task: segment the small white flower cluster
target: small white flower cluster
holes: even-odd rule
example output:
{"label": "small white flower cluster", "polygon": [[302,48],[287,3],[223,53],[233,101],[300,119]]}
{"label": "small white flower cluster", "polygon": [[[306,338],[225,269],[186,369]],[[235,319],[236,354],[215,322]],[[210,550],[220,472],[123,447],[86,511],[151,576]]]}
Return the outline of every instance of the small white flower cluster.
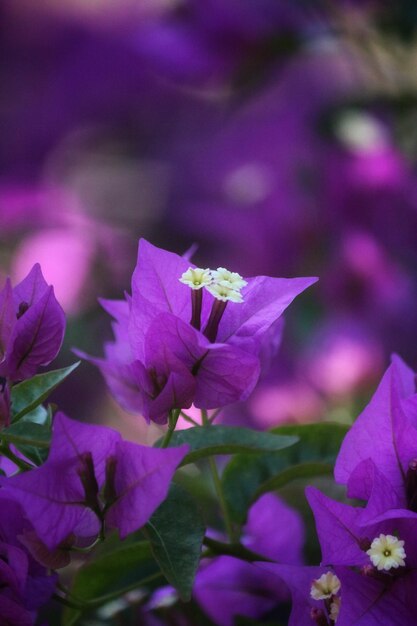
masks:
{"label": "small white flower cluster", "polygon": [[319,578],[313,580],[310,591],[310,594],[313,599],[317,601],[324,600],[330,600],[330,604],[328,608],[329,613],[328,614],[333,623],[336,624],[340,612],[341,600],[340,596],[337,596],[341,588],[341,583],[339,578],[329,570]]}
{"label": "small white flower cluster", "polygon": [[240,303],[244,301],[240,290],[248,283],[238,273],[229,271],[225,268],[220,267],[214,270],[190,267],[187,271],[183,273],[179,280],[194,290],[205,288],[217,299],[225,302],[230,301]]}
{"label": "small white flower cluster", "polygon": [[401,566],[405,566],[405,562],[406,554],[404,548],[404,544],[405,542],[392,535],[379,534],[381,535],[373,540],[370,548],[366,552],[374,566],[380,571],[388,571],[393,568],[397,569]]}

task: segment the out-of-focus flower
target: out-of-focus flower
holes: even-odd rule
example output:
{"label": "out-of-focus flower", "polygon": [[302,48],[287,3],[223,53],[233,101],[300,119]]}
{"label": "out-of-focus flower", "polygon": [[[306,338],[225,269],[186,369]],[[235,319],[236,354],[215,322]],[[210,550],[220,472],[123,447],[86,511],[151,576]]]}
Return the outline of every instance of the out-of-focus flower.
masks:
{"label": "out-of-focus flower", "polygon": [[325,413],[325,403],[315,389],[304,381],[294,380],[273,383],[271,381],[259,384],[249,401],[248,409],[255,424],[260,427],[268,429],[283,423],[300,422],[309,422],[319,419]]}
{"label": "out-of-focus flower", "polygon": [[[202,566],[197,575],[194,587],[194,596],[210,618],[220,626],[233,626],[235,617],[239,615],[251,618],[260,617],[279,602],[286,599],[287,593],[284,584],[280,585],[255,563],[251,564],[232,557],[221,556]],[[243,530],[242,543],[251,550],[263,556],[281,563],[286,563],[294,565],[302,563],[302,548],[304,537],[303,525],[299,515],[273,494],[268,494],[261,497],[250,509],[247,522]]]}
{"label": "out-of-focus flower", "polygon": [[359,391],[375,379],[383,364],[383,352],[379,343],[363,325],[351,318],[341,316],[326,321],[316,330],[307,347],[307,353],[302,361],[309,379],[313,385],[328,397],[346,397]]}
{"label": "out-of-focus flower", "polygon": [[14,254],[12,272],[17,277],[24,276],[35,260],[40,263],[47,278],[54,286],[58,299],[66,313],[70,314],[79,311],[82,306],[82,299],[89,281],[89,275],[94,253],[95,243],[88,234],[64,229],[51,228],[42,230],[27,237],[18,247]]}
{"label": "out-of-focus flower", "polygon": [[143,413],[146,418],[165,423],[170,409],[188,407],[193,403],[200,408],[217,408],[248,397],[258,380],[260,369],[259,355],[269,330],[293,299],[316,280],[311,278],[280,279],[259,276],[242,281],[246,284],[239,290],[222,285],[215,280],[203,290],[201,285],[205,270],[193,270],[185,258],[154,247],[141,239],[137,264],[132,281],[132,297],[123,302],[104,304],[116,320],[115,330],[116,342],[105,347],[106,359],[92,359],[100,368],[116,398],[125,408]]}
{"label": "out-of-focus flower", "polygon": [[76,422],[59,413],[54,418],[51,448],[47,461],[40,467],[25,473],[1,479],[3,493],[20,503],[32,521],[35,531],[48,548],[53,549],[72,534],[75,538],[90,538],[97,535],[103,522],[110,528],[117,528],[122,539],[144,525],[158,506],[166,497],[171,479],[178,465],[188,450],[188,446],[166,449],[151,448],[122,440],[118,433],[109,428]]}
{"label": "out-of-focus flower", "polygon": [[[314,254],[315,243],[323,234],[321,221],[315,204],[316,184],[319,180],[317,162],[319,137],[316,128],[320,111],[339,96],[349,82],[345,67],[338,56],[318,53],[295,58],[270,77],[267,87],[259,88],[230,115],[192,138],[179,136],[174,147],[173,159],[175,166],[171,199],[172,218],[170,222],[180,238],[186,235],[205,246],[205,258],[211,258],[212,251],[220,251],[226,265],[237,268],[240,273],[274,273],[279,266],[286,273],[296,272],[303,257]],[[251,245],[247,255],[242,255],[242,250],[247,250],[248,241]]]}
{"label": "out-of-focus flower", "polygon": [[0,613],[2,622],[7,626],[17,624],[24,626],[31,626],[35,623],[37,609],[47,602],[51,596],[55,586],[56,576],[48,574],[46,567],[39,564],[25,546],[25,540],[33,531],[31,525],[24,516],[21,507],[15,502],[2,494],[0,502]]}
{"label": "out-of-focus flower", "polygon": [[329,272],[324,290],[326,304],[333,299],[337,299],[336,305],[338,309],[349,308],[370,320],[380,311],[385,324],[391,319],[397,317],[407,309],[413,297],[413,285],[410,277],[392,257],[386,251],[376,237],[366,232],[357,230],[353,231],[348,231],[342,235],[335,263]]}
{"label": "out-of-focus flower", "polygon": [[183,12],[168,11],[158,19],[141,20],[132,31],[131,40],[134,46],[145,62],[154,72],[169,79],[198,85],[202,87],[225,82],[239,68],[239,64],[246,64],[250,58],[254,56],[265,40],[275,33],[290,37],[303,30],[314,17],[314,12],[309,13],[307,7],[295,7],[289,0],[259,0],[255,7],[249,3],[232,0],[226,5],[218,0],[208,0],[203,4],[197,0],[186,0]]}
{"label": "out-of-focus flower", "polygon": [[0,376],[10,381],[14,382],[28,378],[34,375],[40,366],[47,365],[55,358],[61,346],[65,328],[65,317],[62,309],[55,297],[53,287],[48,285],[44,279],[39,265],[36,264],[24,280],[12,289],[9,279],[0,294]]}
{"label": "out-of-focus flower", "polygon": [[414,255],[412,234],[417,225],[416,198],[415,194],[416,182],[412,169],[394,142],[393,130],[370,112],[356,110],[346,110],[340,114],[335,124],[335,135],[339,142],[336,146],[329,143],[325,149],[323,166],[326,172],[323,182],[323,215],[327,217],[334,233],[350,230],[362,230],[377,238],[381,246],[390,249],[404,246],[408,253]]}
{"label": "out-of-focus flower", "polygon": [[[41,263],[46,281],[54,285],[55,292],[66,313],[70,315],[78,314],[94,301],[92,286],[93,276],[99,286],[102,279],[108,290],[125,278],[134,248],[129,245],[128,238],[119,227],[111,226],[100,218],[89,214],[82,197],[64,185],[51,184],[0,187],[0,239],[11,258],[8,263],[12,280],[21,281],[35,262]],[[94,272],[98,263],[103,265],[105,278]]]}

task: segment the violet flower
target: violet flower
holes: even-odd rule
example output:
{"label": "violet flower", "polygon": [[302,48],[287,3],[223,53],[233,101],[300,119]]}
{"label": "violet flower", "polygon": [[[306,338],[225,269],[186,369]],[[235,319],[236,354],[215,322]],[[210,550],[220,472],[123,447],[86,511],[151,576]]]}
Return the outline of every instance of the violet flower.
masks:
{"label": "violet flower", "polygon": [[54,296],[53,286],[48,286],[41,272],[40,266],[36,264],[24,280],[12,289],[9,279],[0,293],[0,377],[15,382],[32,377],[37,371],[40,366],[48,365],[56,356],[62,344],[65,327],[65,319],[64,312]]}
{"label": "violet flower", "polygon": [[45,464],[34,470],[7,478],[1,478],[2,492],[21,504],[39,537],[49,549],[54,549],[72,534],[79,539],[94,538],[106,528],[118,528],[121,539],[144,525],[166,496],[174,472],[188,450],[188,446],[165,449],[150,448],[122,440],[120,434],[107,427],[76,422],[59,412],[54,419],[50,454]]}
{"label": "violet flower", "polygon": [[[210,618],[220,626],[233,626],[235,617],[239,615],[251,618],[258,618],[270,610],[279,602],[287,599],[287,591],[282,581],[275,580],[257,563],[248,563],[233,557],[221,556],[202,566],[196,577],[194,588],[194,596]],[[304,528],[299,514],[288,506],[273,494],[265,494],[250,509],[247,522],[243,530],[242,543],[251,550],[278,562],[298,565],[302,563],[302,546],[304,539]]]}
{"label": "violet flower", "polygon": [[394,357],[370,403],[359,417],[346,436],[337,459],[335,470],[336,481],[348,484],[348,493],[350,497],[369,500],[362,516],[364,522],[391,517],[417,516],[417,399],[414,374],[398,357]]}
{"label": "violet flower", "polygon": [[209,409],[221,407],[248,397],[256,384],[260,371],[260,353],[269,330],[293,299],[317,279],[311,278],[279,279],[261,276],[244,280],[236,273],[220,268],[216,272],[196,268],[185,258],[155,247],[142,239],[139,246],[138,261],[132,280],[132,297],[123,302],[104,302],[103,306],[116,320],[114,326],[115,342],[105,346],[105,359],[90,359],[100,368],[112,392],[123,407],[134,412],[142,412],[146,419],[165,424],[169,410],[189,407],[193,403],[199,408]]}
{"label": "violet flower", "polygon": [[417,516],[413,519],[396,518],[366,525],[360,523],[362,509],[339,503],[328,498],[315,489],[308,488],[307,497],[314,514],[320,543],[322,550],[323,564],[327,566],[345,566],[339,575],[343,597],[337,622],[337,626],[372,626],[383,623],[396,624],[415,624],[417,617],[414,598],[417,576],[417,548],[415,540],[417,529]]}
{"label": "violet flower", "polygon": [[[18,503],[1,496],[0,501],[0,623],[7,625],[32,626],[35,621],[37,610],[48,601],[52,594],[56,583],[56,576],[48,574],[46,567],[35,560],[25,544],[25,540],[33,535],[33,529],[27,519],[24,518],[23,512]],[[35,541],[31,539],[33,546]]]}

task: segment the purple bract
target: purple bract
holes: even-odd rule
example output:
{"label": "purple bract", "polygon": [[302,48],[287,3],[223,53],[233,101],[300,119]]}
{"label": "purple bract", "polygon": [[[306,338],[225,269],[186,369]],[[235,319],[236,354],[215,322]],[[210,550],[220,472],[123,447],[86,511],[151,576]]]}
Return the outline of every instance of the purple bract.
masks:
{"label": "purple bract", "polygon": [[165,449],[152,448],[124,441],[117,432],[107,427],[76,422],[59,412],[54,419],[50,454],[46,463],[37,469],[1,480],[2,492],[21,504],[39,537],[49,549],[54,549],[72,534],[76,538],[94,538],[102,528],[118,528],[122,539],[144,525],[166,496],[174,472],[188,450],[188,446]]}
{"label": "purple bract", "polygon": [[53,287],[48,285],[43,277],[40,267],[37,263],[25,279],[13,289],[9,279],[0,293],[0,376],[14,382],[32,377],[37,371],[40,366],[48,365],[57,355],[63,340],[65,328],[65,317],[62,309],[55,297]]}
{"label": "purple bract", "polygon": [[114,318],[115,342],[105,345],[105,359],[90,359],[100,368],[114,396],[125,409],[143,414],[147,420],[165,423],[170,409],[188,407],[193,403],[199,408],[210,409],[248,398],[260,375],[260,353],[270,328],[296,296],[314,282],[314,278],[281,279],[261,276],[246,279],[237,296],[235,290],[225,287],[226,297],[210,287],[197,291],[180,281],[181,277],[194,267],[186,258],[154,247],[142,239],[139,245],[138,261],[132,280],[132,296],[123,301],[101,303]]}

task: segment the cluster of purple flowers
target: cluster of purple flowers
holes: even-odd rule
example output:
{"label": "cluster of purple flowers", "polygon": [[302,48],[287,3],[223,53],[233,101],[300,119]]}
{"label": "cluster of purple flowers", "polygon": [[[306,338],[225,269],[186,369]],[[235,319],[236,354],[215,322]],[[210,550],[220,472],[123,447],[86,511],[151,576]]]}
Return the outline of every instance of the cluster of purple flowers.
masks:
{"label": "cluster of purple flowers", "polygon": [[[203,565],[197,574],[194,586],[194,597],[217,626],[233,626],[237,614],[253,619],[261,617],[280,603],[288,601],[288,591],[283,581],[279,581],[266,570],[257,563],[248,563],[231,556],[220,556]],[[243,528],[242,541],[244,545],[265,558],[275,562],[292,566],[300,566],[303,561],[302,550],[304,539],[304,526],[300,515],[286,504],[274,494],[264,494],[249,510],[247,522]],[[276,527],[279,519],[279,528]]]}
{"label": "cluster of purple flowers", "polygon": [[354,506],[332,500],[313,487],[307,488],[307,498],[313,511],[322,552],[322,563],[320,567],[293,568],[284,566],[265,566],[283,578],[291,589],[294,605],[290,624],[300,626],[325,625],[354,626],[400,625],[417,624],[415,597],[417,586],[417,552],[416,548],[417,516],[416,500],[417,488],[417,396],[415,386],[415,375],[399,357],[393,357],[392,363],[385,374],[373,398],[348,433],[342,445],[335,467],[335,477],[338,482],[347,485],[347,496],[365,502],[365,506]]}
{"label": "cluster of purple flowers", "polygon": [[122,440],[118,432],[106,427],[76,422],[59,412],[54,417],[52,440],[48,460],[41,466],[25,472],[1,478],[0,561],[0,601],[2,624],[31,626],[36,618],[35,610],[49,599],[54,590],[56,576],[47,575],[47,569],[59,569],[69,564],[72,550],[83,549],[104,538],[106,532],[117,528],[122,539],[143,526],[166,497],[173,474],[188,450],[188,446],[166,449],[157,449]]}
{"label": "cluster of purple flowers", "polygon": [[[174,412],[193,404],[204,409],[219,408],[250,395],[260,373],[262,347],[281,327],[275,323],[293,298],[316,279],[283,279],[260,277],[246,279],[223,268],[212,270],[194,267],[188,259],[159,249],[142,240],[132,283],[132,294],[122,302],[102,302],[115,319],[115,342],[106,346],[106,359],[92,359],[101,369],[113,393],[124,406],[162,424]],[[122,540],[144,526],[165,498],[174,472],[189,450],[189,445],[165,448],[149,447],[123,440],[119,433],[107,427],[77,422],[58,412],[53,416],[51,440],[47,460],[38,464],[4,439],[2,451],[14,464],[2,463],[0,535],[1,623],[32,625],[39,607],[51,597],[58,576],[49,572],[70,564],[72,551],[89,551],[115,529]],[[66,321],[51,287],[47,285],[37,265],[26,278],[12,289],[9,279],[0,295],[0,318],[3,432],[13,431],[15,416],[11,392],[15,384],[33,377],[40,366],[49,364],[60,349]],[[211,582],[224,576],[236,582],[223,590],[224,617],[213,616],[219,624],[232,625],[234,594],[242,595],[244,614],[257,615],[277,599],[272,585],[257,598],[257,592],[266,585],[269,575],[238,559],[224,555],[202,568],[196,579],[195,596],[204,608],[214,606],[210,598],[217,593]],[[272,496],[266,496],[252,508],[242,542],[266,557],[300,564],[302,528],[298,515]],[[274,544],[265,544],[260,526],[273,524],[277,515],[288,520],[290,543],[284,534]],[[239,589],[240,581],[247,578],[251,581],[246,592]]]}
{"label": "cluster of purple flowers", "polygon": [[[118,432],[106,427],[82,423],[70,419],[60,412],[53,418],[52,437],[48,460],[38,468],[24,460],[24,471],[16,473],[16,465],[2,463],[3,475],[0,479],[0,624],[29,626],[35,622],[37,609],[52,596],[57,577],[48,573],[51,569],[61,568],[70,562],[70,548],[84,547],[103,537],[107,530],[118,529],[121,539],[142,527],[165,498],[174,472],[188,450],[187,445],[166,450],[143,446],[123,440]],[[0,357],[2,426],[7,427],[11,420],[10,392],[14,384],[33,377],[40,366],[49,364],[57,354],[61,345],[65,328],[64,314],[53,293],[53,288],[47,285],[37,264],[20,284],[12,288],[9,279],[0,295]],[[16,462],[24,459],[16,450],[12,455]]]}
{"label": "cluster of purple flowers", "polygon": [[105,359],[91,359],[101,370],[113,395],[123,407],[158,423],[166,423],[171,410],[194,406],[204,409],[215,409],[248,398],[260,375],[262,348],[271,340],[280,316],[293,299],[317,279],[311,278],[284,279],[261,276],[245,280],[236,273],[220,268],[214,272],[207,269],[196,268],[188,259],[152,246],[145,239],[139,243],[138,261],[132,280],[132,294],[123,301],[102,301],[103,308],[115,318],[114,326],[115,342],[105,344]]}
{"label": "cluster of purple flowers", "polygon": [[[335,501],[310,486],[306,496],[313,512],[322,553],[322,565],[315,567],[302,566],[303,525],[299,514],[273,494],[265,494],[251,505],[237,544],[224,517],[230,545],[220,530],[208,530],[205,539],[211,558],[196,564],[193,599],[216,625],[233,626],[238,615],[257,620],[292,596],[291,626],[367,626],[417,624],[414,595],[417,585],[417,398],[414,373],[395,355],[372,400],[344,438],[335,466],[336,481],[347,486],[347,497],[366,503],[361,506]],[[77,422],[56,411],[47,461],[36,463],[24,448],[14,448],[7,438],[18,420],[12,401],[15,384],[29,379],[56,356],[64,335],[65,319],[51,287],[47,285],[38,266],[14,289],[8,280],[0,296],[2,431],[1,451],[14,465],[1,463],[0,490],[0,624],[32,626],[40,608],[53,596],[58,578],[54,572],[71,563],[72,553],[89,552],[115,530],[122,540],[144,526],[166,498],[174,473],[190,449],[189,445],[166,447],[172,439],[166,437],[161,447],[150,447],[124,440],[119,433],[105,426]],[[246,278],[219,266],[216,270],[194,266],[188,259],[156,248],[142,239],[132,283],[132,295],[115,302],[103,301],[104,308],[114,317],[115,341],[105,346],[105,359],[87,358],[100,367],[113,394],[124,407],[160,424],[169,423],[168,434],[171,438],[181,409],[193,405],[207,412],[248,397],[257,382],[262,366],[264,346],[280,333],[279,317],[295,296],[315,281],[310,278],[281,279],[264,277]],[[154,609],[176,590],[161,588],[144,607],[144,623],[154,619]],[[22,422],[28,426],[38,419],[29,413]],[[226,517],[228,503],[222,502]]]}
{"label": "cluster of purple flowers", "polygon": [[80,423],[70,419],[60,412],[54,418],[51,447],[47,461],[38,469],[1,479],[2,492],[19,502],[33,524],[38,536],[49,549],[54,549],[64,542],[72,544],[94,541],[104,529],[117,528],[122,539],[145,524],[159,504],[165,499],[170,481],[175,470],[187,452],[188,446],[165,450],[152,448],[124,441],[117,432],[107,427]]}
{"label": "cluster of purple flowers", "polygon": [[[290,419],[313,420],[374,382],[382,371],[384,356],[396,349],[411,361],[415,353],[409,334],[416,325],[414,299],[417,178],[410,162],[408,134],[396,130],[408,127],[406,110],[391,101],[378,106],[373,85],[379,84],[379,44],[392,68],[383,74],[391,92],[406,97],[413,88],[413,73],[409,71],[397,85],[396,37],[413,54],[402,30],[379,42],[381,23],[415,29],[414,13],[405,1],[390,9],[385,2],[340,2],[336,12],[321,1],[260,0],[256,3],[232,0],[226,6],[218,0],[173,2],[146,0],[146,9],[139,9],[129,1],[107,2],[100,12],[75,0],[43,1],[42,8],[5,1],[1,14],[7,35],[0,43],[2,56],[9,60],[0,71],[8,103],[0,110],[5,147],[0,178],[0,236],[4,250],[1,266],[19,280],[38,259],[67,313],[76,316],[92,308],[91,283],[106,297],[113,297],[119,284],[126,284],[138,235],[185,247],[198,240],[205,266],[221,253],[222,263],[245,273],[304,275],[308,271],[321,276],[322,288],[312,296],[321,313],[313,322],[314,330],[301,345],[294,340],[246,409],[252,423],[262,427]],[[360,44],[362,28],[376,37],[371,56]],[[87,384],[83,391],[90,407],[100,397]],[[89,330],[92,346],[97,325]]]}

